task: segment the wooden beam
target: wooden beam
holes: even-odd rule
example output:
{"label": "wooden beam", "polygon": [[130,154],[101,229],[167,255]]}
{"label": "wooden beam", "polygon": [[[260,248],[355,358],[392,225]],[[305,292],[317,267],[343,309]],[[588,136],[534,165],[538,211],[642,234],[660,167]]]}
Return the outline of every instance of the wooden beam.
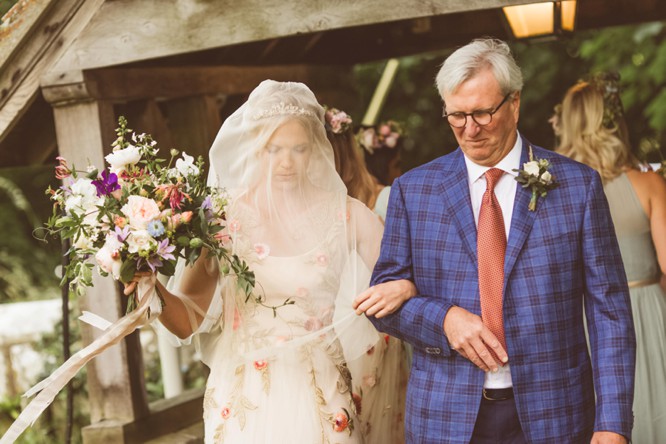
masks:
{"label": "wooden beam", "polygon": [[[173,100],[163,104],[174,144],[172,147],[185,152],[189,155],[196,157],[201,156],[208,160],[208,152],[222,123],[216,98],[209,96],[197,96]],[[161,144],[161,148],[171,148]]]}
{"label": "wooden beam", "polygon": [[337,66],[282,65],[284,66],[216,67],[177,67],[155,68],[113,68],[85,71],[73,71],[49,74],[42,80],[42,92],[47,101],[55,106],[72,101],[79,101],[88,96],[97,100],[128,101],[150,98],[173,98],[203,95],[224,95],[248,93],[262,81],[268,78],[279,81],[301,81],[314,88],[318,84],[348,84],[349,80],[346,76],[330,75],[339,71],[348,72]]}
{"label": "wooden beam", "polygon": [[[83,440],[84,444],[113,443],[139,444],[155,439],[155,442],[161,442],[157,438],[176,432],[194,424],[201,423],[203,415],[203,389],[192,389],[172,398],[158,401],[150,404],[150,414],[140,420],[129,422],[120,422],[111,420],[103,421],[95,426],[85,427],[82,431]],[[168,442],[178,442],[176,441],[164,441]]]}
{"label": "wooden beam", "polygon": [[[111,347],[89,364],[87,375],[91,422],[94,424],[103,420],[130,421],[146,416],[148,412],[147,401],[142,382],[142,367],[138,335],[127,336],[125,341]],[[89,163],[100,169],[104,167],[104,154],[110,151],[110,144],[114,138],[115,116],[112,103],[90,100],[84,102],[72,103],[54,108],[54,114],[59,153],[79,169],[84,169]],[[111,321],[117,320],[124,312],[117,284],[109,277],[103,278],[95,273],[93,281],[94,285],[87,292],[81,303],[85,309],[102,316]],[[88,344],[98,337],[102,332],[84,324],[82,331],[84,342]]]}
{"label": "wooden beam", "polygon": [[0,142],[5,138],[34,100],[39,90],[39,81],[42,75],[48,71],[69,46],[104,0],[59,0],[51,5],[40,18],[36,27],[15,44],[20,50],[14,51],[4,60],[3,67],[0,71]]}
{"label": "wooden beam", "polygon": [[341,2],[326,0],[282,0],[206,1],[182,0],[165,9],[163,2],[140,2],[133,0],[115,0],[104,3],[55,68],[57,72],[105,67],[250,42],[349,27],[482,9],[487,9],[546,0],[458,0],[436,1],[372,0]]}

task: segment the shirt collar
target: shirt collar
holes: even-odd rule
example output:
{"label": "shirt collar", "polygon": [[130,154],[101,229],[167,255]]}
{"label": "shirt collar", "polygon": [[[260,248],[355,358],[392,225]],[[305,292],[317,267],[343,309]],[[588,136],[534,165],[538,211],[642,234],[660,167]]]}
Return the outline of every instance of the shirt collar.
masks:
{"label": "shirt collar", "polygon": [[516,141],[510,152],[497,164],[491,167],[478,165],[471,160],[465,155],[464,158],[468,173],[468,179],[470,184],[474,183],[488,170],[492,168],[498,168],[511,175],[516,176],[519,174],[513,169],[519,169],[522,150],[522,139],[518,131]]}

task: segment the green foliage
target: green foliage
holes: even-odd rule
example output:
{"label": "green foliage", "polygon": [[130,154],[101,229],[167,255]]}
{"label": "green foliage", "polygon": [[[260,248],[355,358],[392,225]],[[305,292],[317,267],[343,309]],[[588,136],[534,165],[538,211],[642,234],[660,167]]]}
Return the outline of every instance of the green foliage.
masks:
{"label": "green foliage", "polygon": [[[548,41],[512,42],[510,45],[522,70],[525,82],[521,97],[520,131],[533,143],[551,149],[556,146],[556,140],[548,120],[553,113],[554,106],[561,101],[567,89],[590,72],[602,70],[617,70],[621,75],[622,94],[632,145],[636,149],[643,145],[642,151],[648,151],[660,146],[664,150],[666,133],[666,47],[664,40],[666,35],[666,22],[608,28],[577,33],[570,37]],[[441,118],[442,102],[434,86],[434,79],[441,64],[452,50],[448,50],[402,58],[397,76],[378,120],[395,120],[404,124],[407,135],[402,146],[403,169],[407,170],[453,150],[458,146],[445,120]],[[360,103],[367,106],[384,67],[384,61],[355,66],[355,76],[359,89]],[[349,109],[358,124],[366,109]],[[657,161],[662,157],[653,150],[648,160]]]}
{"label": "green foliage", "polygon": [[0,17],[4,15],[18,0],[0,0]]}
{"label": "green foliage", "polygon": [[[582,59],[591,63],[594,70],[614,70],[620,73],[622,90],[621,95],[625,110],[633,147],[638,149],[638,156],[653,162],[661,160],[666,144],[666,22],[656,22],[639,25],[610,28],[598,32],[580,44],[580,54]],[[653,152],[646,152],[639,147],[652,146]],[[660,146],[662,155],[658,152]]]}
{"label": "green foliage", "polygon": [[[40,417],[33,426],[29,428],[22,434],[17,443],[26,444],[55,444],[64,443],[66,416],[66,390],[62,390],[57,396],[54,401]],[[74,408],[72,434],[72,444],[81,444],[81,429],[90,423],[89,417],[86,384],[86,371],[85,366],[71,381],[74,399],[73,404]],[[63,363],[62,339],[63,335],[62,324],[58,323],[53,332],[43,335],[40,341],[35,346],[35,351],[44,356],[45,368],[38,377],[35,383],[49,376],[57,367]],[[21,396],[0,398],[0,430],[6,430],[31,399],[22,398]],[[77,329],[72,329],[70,340],[72,354],[81,349],[81,339]],[[73,310],[70,314],[70,325],[75,325],[78,313]]]}
{"label": "green foliage", "polygon": [[60,264],[60,242],[48,244],[38,239],[41,233],[32,231],[40,227],[40,220],[45,220],[51,212],[48,199],[43,198],[43,189],[48,185],[53,183],[52,171],[50,167],[33,167],[0,169],[0,237],[0,302],[18,301],[51,298],[58,296],[57,284],[58,280],[54,273],[55,267]]}

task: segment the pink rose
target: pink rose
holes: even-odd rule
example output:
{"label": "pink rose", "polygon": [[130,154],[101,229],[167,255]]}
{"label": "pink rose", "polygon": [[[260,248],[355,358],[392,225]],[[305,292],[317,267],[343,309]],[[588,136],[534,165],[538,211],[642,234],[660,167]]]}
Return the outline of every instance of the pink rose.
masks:
{"label": "pink rose", "polygon": [[384,144],[389,148],[395,148],[395,147],[397,144],[397,138],[396,138],[392,136],[388,136],[384,141]]}
{"label": "pink rose", "polygon": [[182,213],[181,214],[181,218],[182,222],[186,224],[190,223],[191,219],[192,219],[193,215],[192,211],[186,211]]}
{"label": "pink rose", "polygon": [[157,204],[154,200],[139,196],[129,196],[128,201],[120,210],[128,217],[130,226],[139,230],[144,230],[150,221],[159,217],[160,215],[160,210]]}
{"label": "pink rose", "polygon": [[113,253],[118,253],[117,250],[113,250],[106,245],[96,252],[95,258],[99,266],[103,271],[112,275],[114,279],[118,280],[120,276],[120,272],[122,263],[119,259],[119,255]]}
{"label": "pink rose", "polygon": [[391,135],[391,129],[389,125],[385,124],[380,127],[379,132],[382,136],[388,136],[390,133]]}

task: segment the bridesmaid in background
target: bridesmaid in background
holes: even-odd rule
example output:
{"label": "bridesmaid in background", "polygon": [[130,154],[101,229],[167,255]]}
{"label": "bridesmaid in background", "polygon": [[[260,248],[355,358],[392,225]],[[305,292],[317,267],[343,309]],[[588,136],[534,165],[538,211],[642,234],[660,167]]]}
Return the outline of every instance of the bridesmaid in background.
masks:
{"label": "bridesmaid in background", "polygon": [[[360,409],[360,421],[364,429],[366,444],[404,444],[404,420],[405,398],[409,372],[409,360],[405,345],[402,341],[385,334],[384,339],[369,351],[364,359],[350,363],[353,395]],[[330,107],[325,114],[327,136],[333,147],[336,170],[347,187],[348,195],[359,200],[371,209],[384,221],[390,187],[383,184],[368,171],[363,157],[363,153],[354,136],[351,117],[344,112]],[[403,291],[387,292],[384,299],[369,302],[364,312],[368,315],[381,316],[395,311],[411,293],[409,288],[405,287]],[[388,289],[398,289],[406,283],[397,280],[396,286]]]}
{"label": "bridesmaid in background", "polygon": [[629,284],[637,345],[635,391],[633,408],[635,419],[631,442],[641,444],[663,443],[666,436],[666,280],[663,276],[666,272],[666,180],[655,172],[642,172],[638,160],[631,154],[618,87],[619,76],[603,73],[594,77],[588,82],[582,80],[568,90],[562,103],[561,114],[557,120],[560,142],[556,151],[595,168],[602,177]]}

